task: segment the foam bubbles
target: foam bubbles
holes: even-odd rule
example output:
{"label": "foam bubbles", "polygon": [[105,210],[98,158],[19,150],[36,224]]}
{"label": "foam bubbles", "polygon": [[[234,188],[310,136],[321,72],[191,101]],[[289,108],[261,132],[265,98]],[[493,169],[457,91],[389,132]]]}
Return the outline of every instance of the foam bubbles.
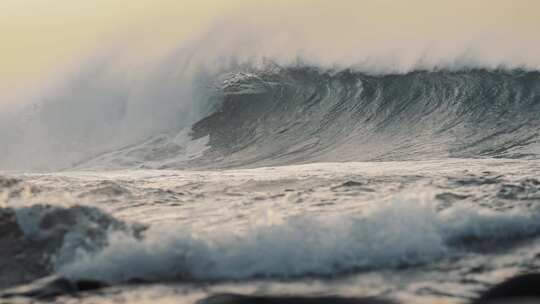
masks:
{"label": "foam bubbles", "polygon": [[487,243],[521,239],[537,235],[540,231],[540,220],[538,214],[517,210],[503,213],[471,207],[460,206],[437,212],[430,200],[419,197],[396,197],[388,201],[374,204],[372,209],[360,214],[313,217],[301,216],[286,219],[276,224],[251,226],[241,233],[222,231],[200,233],[187,227],[171,225],[156,225],[150,228],[140,240],[122,233],[116,232],[109,235],[109,245],[98,253],[80,253],[75,262],[58,266],[58,273],[73,278],[88,278],[116,282],[138,279],[153,280],[208,280],[249,279],[259,277],[288,278],[308,276],[330,276],[369,269],[408,267],[431,263],[466,254],[471,241]]}

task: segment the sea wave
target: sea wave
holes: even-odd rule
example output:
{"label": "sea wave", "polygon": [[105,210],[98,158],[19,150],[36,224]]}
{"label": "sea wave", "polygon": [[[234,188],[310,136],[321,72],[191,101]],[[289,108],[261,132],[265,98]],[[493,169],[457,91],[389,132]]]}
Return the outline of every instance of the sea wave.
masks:
{"label": "sea wave", "polygon": [[[223,167],[278,165],[315,162],[413,160],[433,159],[450,157],[463,158],[493,157],[537,159],[540,152],[540,137],[537,130],[540,125],[540,74],[536,71],[463,69],[458,71],[417,71],[405,74],[370,75],[352,70],[331,70],[305,66],[283,67],[268,63],[264,68],[247,66],[218,76],[213,94],[215,111],[194,124],[188,132],[193,142],[184,140],[181,146],[174,141],[174,136],[146,142],[93,159],[87,166],[97,165],[105,159],[110,168],[129,159],[129,164],[154,168]],[[198,157],[179,157],[186,147],[198,146]],[[139,155],[138,159],[133,159],[132,155]],[[206,144],[200,147],[201,140]]]}
{"label": "sea wave", "polygon": [[518,246],[520,241],[536,238],[540,233],[540,215],[537,211],[517,209],[503,212],[480,208],[476,206],[457,206],[438,212],[429,200],[417,197],[397,197],[376,205],[361,214],[355,214],[318,217],[299,216],[286,219],[279,223],[247,227],[243,232],[221,231],[201,232],[185,226],[175,225],[153,225],[137,237],[119,230],[109,233],[107,245],[98,250],[78,251],[77,256],[68,263],[57,265],[56,271],[59,275],[75,280],[93,280],[111,283],[135,281],[194,281],[245,280],[259,278],[291,279],[301,277],[336,276],[374,269],[391,269],[426,265],[449,259],[458,258],[480,250],[489,251],[505,243],[507,248]]}
{"label": "sea wave", "polygon": [[[454,70],[419,70],[401,74],[371,74],[353,69],[332,69],[302,64],[281,66],[269,61],[258,64],[246,63],[231,64],[218,70],[195,73],[155,83],[161,74],[149,76],[152,90],[141,95],[125,92],[111,95],[110,91],[84,87],[78,93],[47,102],[31,112],[21,126],[5,126],[13,138],[5,143],[6,153],[0,160],[8,168],[22,164],[38,164],[44,168],[71,168],[88,169],[151,168],[162,169],[250,167],[318,162],[419,160],[447,158],[514,158],[537,159],[540,154],[540,72],[534,70],[461,68]],[[117,87],[106,80],[98,78],[96,86]],[[39,145],[40,155],[34,154],[32,145]],[[93,101],[98,93],[107,97]],[[58,134],[53,140],[46,138]]]}

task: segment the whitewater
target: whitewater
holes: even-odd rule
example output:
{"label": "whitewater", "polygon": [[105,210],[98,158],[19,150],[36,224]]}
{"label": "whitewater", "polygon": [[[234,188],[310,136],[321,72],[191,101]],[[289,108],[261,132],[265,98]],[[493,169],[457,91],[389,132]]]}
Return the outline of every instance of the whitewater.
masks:
{"label": "whitewater", "polygon": [[145,90],[126,93],[122,85],[96,71],[86,72],[55,98],[20,108],[24,116],[4,116],[0,133],[3,149],[0,183],[0,294],[9,303],[52,301],[63,303],[144,303],[158,300],[179,303],[228,303],[211,297],[216,294],[239,294],[368,297],[404,303],[467,303],[491,286],[513,275],[540,269],[540,237],[540,73],[536,69],[471,67],[417,69],[401,73],[371,73],[355,67],[323,67],[302,62],[284,65],[266,59],[260,64],[234,62],[213,70],[200,69],[188,76],[163,77],[171,71],[161,69],[148,77]]}

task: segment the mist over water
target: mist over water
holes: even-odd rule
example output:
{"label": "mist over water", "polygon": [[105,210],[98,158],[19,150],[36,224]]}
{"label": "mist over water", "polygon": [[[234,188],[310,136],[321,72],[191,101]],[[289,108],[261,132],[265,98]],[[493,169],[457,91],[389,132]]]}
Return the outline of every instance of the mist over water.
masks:
{"label": "mist over water", "polygon": [[7,116],[2,121],[6,135],[2,137],[2,143],[11,153],[3,154],[1,163],[10,168],[58,169],[100,152],[121,147],[164,132],[178,131],[208,111],[207,106],[206,90],[212,80],[203,69],[192,72],[184,71],[190,69],[188,61],[166,59],[148,67],[131,66],[118,68],[114,61],[118,55],[90,60],[75,71],[70,73],[64,82],[47,95],[39,96],[17,109],[6,109],[3,114]]}
{"label": "mist over water", "polygon": [[[115,47],[99,46],[94,56],[83,56],[79,64],[72,64],[69,69],[37,84],[38,89],[27,88],[34,93],[17,102],[17,110],[0,109],[2,129],[0,139],[4,152],[0,157],[0,167],[7,169],[51,169],[68,168],[79,162],[102,153],[137,143],[156,135],[177,133],[219,108],[219,88],[226,72],[263,69],[270,63],[284,67],[303,66],[317,67],[322,71],[339,71],[347,69],[371,75],[403,74],[419,70],[435,71],[442,70],[458,71],[478,68],[511,70],[516,69],[535,70],[540,67],[540,45],[527,34],[529,29],[517,33],[508,31],[504,23],[496,30],[488,31],[482,26],[467,28],[457,24],[450,33],[448,24],[426,29],[422,32],[412,31],[414,23],[383,24],[387,19],[373,21],[365,10],[347,14],[324,27],[316,16],[320,12],[313,8],[294,8],[290,12],[270,10],[267,15],[277,14],[280,18],[260,17],[256,11],[249,13],[250,8],[217,20],[200,30],[189,38],[179,38],[176,42],[155,47],[164,51],[147,54],[137,46],[137,40],[145,37],[131,38],[130,42],[114,43]],[[327,17],[331,18],[335,12],[329,12]],[[366,4],[366,11],[373,8]]]}

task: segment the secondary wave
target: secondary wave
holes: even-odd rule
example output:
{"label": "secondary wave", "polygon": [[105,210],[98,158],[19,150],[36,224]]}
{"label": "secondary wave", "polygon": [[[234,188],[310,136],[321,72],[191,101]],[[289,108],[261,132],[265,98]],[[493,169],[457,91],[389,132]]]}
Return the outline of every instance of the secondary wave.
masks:
{"label": "secondary wave", "polygon": [[[396,197],[386,202],[382,202],[362,214],[315,217],[294,217],[272,225],[252,226],[242,232],[220,231],[201,232],[182,225],[153,225],[144,229],[122,223],[95,209],[80,207],[66,209],[36,206],[31,209],[14,210],[22,234],[20,238],[33,248],[20,256],[30,258],[37,253],[53,257],[38,275],[48,271],[73,280],[94,280],[110,283],[120,283],[134,280],[155,281],[183,280],[188,281],[240,280],[258,278],[272,278],[283,279],[312,276],[335,276],[359,271],[384,268],[388,269],[418,266],[465,255],[481,248],[491,248],[505,242],[508,246],[516,242],[537,237],[540,233],[539,214],[533,210],[517,210],[501,212],[469,206],[456,206],[443,211],[435,211],[435,205],[419,197]],[[35,223],[42,229],[34,231],[31,223]],[[98,228],[97,223],[107,223]],[[69,227],[68,233],[61,227]]]}

